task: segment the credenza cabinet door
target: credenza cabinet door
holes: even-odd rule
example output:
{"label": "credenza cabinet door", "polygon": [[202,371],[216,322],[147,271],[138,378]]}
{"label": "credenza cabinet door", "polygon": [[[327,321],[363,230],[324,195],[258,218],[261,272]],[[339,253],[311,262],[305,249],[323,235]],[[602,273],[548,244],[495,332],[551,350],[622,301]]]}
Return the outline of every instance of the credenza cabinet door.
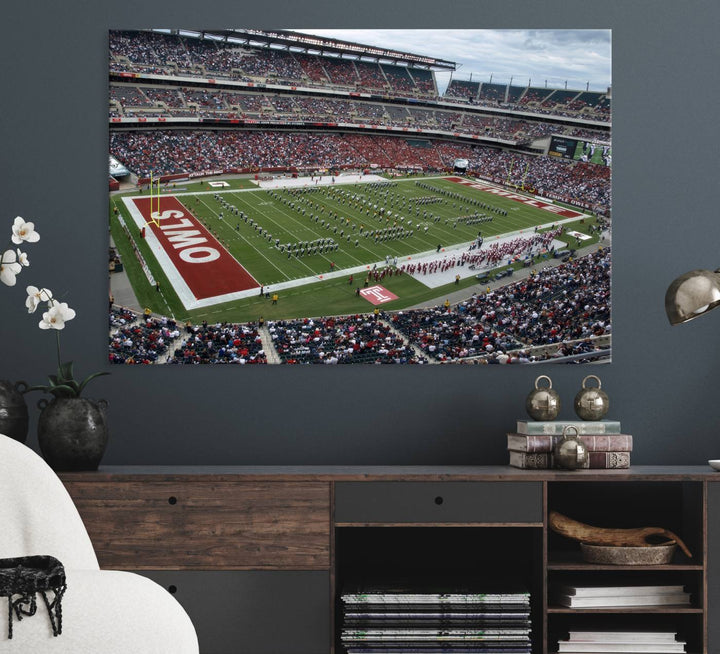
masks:
{"label": "credenza cabinet door", "polygon": [[144,571],[138,571],[168,589],[185,609],[196,628],[201,654],[327,654],[330,649],[330,577],[328,572],[312,571]]}
{"label": "credenza cabinet door", "polygon": [[335,484],[335,523],[420,523],[519,523],[543,523],[543,501],[542,486],[541,482],[453,482],[449,481],[427,482],[339,482]]}
{"label": "credenza cabinet door", "polygon": [[260,569],[327,570],[330,564],[330,484],[323,482],[294,482],[160,481],[139,479],[135,481],[91,482],[73,482],[66,485],[85,523],[102,567],[116,569]]}

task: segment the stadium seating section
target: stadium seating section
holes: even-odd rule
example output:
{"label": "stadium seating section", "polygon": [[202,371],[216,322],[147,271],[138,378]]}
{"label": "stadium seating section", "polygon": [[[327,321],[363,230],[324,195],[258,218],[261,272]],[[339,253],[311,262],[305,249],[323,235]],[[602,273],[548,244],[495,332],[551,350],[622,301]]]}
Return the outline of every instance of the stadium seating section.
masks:
{"label": "stadium seating section", "polygon": [[132,312],[115,306],[110,309],[109,359],[111,363],[144,364],[163,362],[178,364],[266,364],[269,358],[260,333],[264,329],[274,356],[281,364],[334,364],[367,363],[379,364],[464,363],[502,364],[531,362],[575,355],[589,355],[598,348],[598,338],[610,335],[610,279],[611,253],[608,247],[586,257],[534,273],[528,278],[485,293],[477,294],[455,306],[346,316],[273,321],[266,324],[226,324],[186,326],[182,334],[173,320],[138,317]]}

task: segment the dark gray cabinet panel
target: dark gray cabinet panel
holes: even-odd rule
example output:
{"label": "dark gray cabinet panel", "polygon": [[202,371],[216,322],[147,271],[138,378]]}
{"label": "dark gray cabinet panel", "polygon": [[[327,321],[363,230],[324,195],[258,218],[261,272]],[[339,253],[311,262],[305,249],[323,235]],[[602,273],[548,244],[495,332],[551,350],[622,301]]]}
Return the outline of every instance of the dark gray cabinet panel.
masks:
{"label": "dark gray cabinet panel", "polygon": [[328,572],[310,571],[143,571],[139,573],[174,591],[174,595],[185,609],[195,625],[199,641],[201,654],[236,654],[241,651],[255,654],[277,654],[281,652],[296,654],[322,654],[330,651],[330,581]]}
{"label": "dark gray cabinet panel", "polygon": [[335,484],[335,522],[340,523],[542,523],[542,484],[538,482],[402,482],[339,482]]}

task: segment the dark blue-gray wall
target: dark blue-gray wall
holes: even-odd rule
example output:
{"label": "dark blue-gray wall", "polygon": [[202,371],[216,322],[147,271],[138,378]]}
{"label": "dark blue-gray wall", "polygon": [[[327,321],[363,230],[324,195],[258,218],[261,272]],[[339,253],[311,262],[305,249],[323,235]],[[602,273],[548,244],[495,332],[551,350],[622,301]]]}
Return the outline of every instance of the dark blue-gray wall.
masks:
{"label": "dark blue-gray wall", "polygon": [[[105,463],[231,464],[505,464],[504,434],[524,412],[524,399],[538,373],[550,374],[565,403],[561,416],[572,417],[572,401],[584,375],[598,372],[611,399],[611,412],[636,439],[635,464],[698,463],[720,456],[719,405],[720,313],[671,330],[662,310],[665,288],[676,275],[696,267],[713,268],[720,265],[720,213],[717,208],[718,182],[720,11],[716,2],[655,0],[552,1],[408,0],[348,2],[276,0],[270,3],[184,0],[165,2],[72,0],[54,3],[13,3],[2,10],[0,48],[0,236],[17,214],[36,221],[43,238],[29,249],[31,264],[15,289],[0,287],[0,378],[40,383],[55,364],[53,336],[36,328],[37,318],[23,312],[25,284],[48,285],[78,311],[63,333],[63,358],[74,359],[80,375],[110,367],[106,363],[107,248],[107,29],[115,28],[172,27],[306,28],[310,27],[477,28],[611,28],[613,32],[614,184],[613,363],[605,366],[457,367],[113,367],[111,376],[95,380],[88,395],[110,400],[111,440]],[[34,446],[37,411],[33,406],[30,444]]]}

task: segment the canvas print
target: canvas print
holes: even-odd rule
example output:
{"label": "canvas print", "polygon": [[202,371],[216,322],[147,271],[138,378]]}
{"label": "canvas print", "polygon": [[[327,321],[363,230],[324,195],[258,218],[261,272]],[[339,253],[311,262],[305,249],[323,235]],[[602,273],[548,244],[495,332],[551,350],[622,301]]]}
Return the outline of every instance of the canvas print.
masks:
{"label": "canvas print", "polygon": [[612,138],[611,34],[609,30],[353,30],[149,29],[109,32],[109,361],[115,364],[449,364],[608,363],[611,358],[611,198]]}

